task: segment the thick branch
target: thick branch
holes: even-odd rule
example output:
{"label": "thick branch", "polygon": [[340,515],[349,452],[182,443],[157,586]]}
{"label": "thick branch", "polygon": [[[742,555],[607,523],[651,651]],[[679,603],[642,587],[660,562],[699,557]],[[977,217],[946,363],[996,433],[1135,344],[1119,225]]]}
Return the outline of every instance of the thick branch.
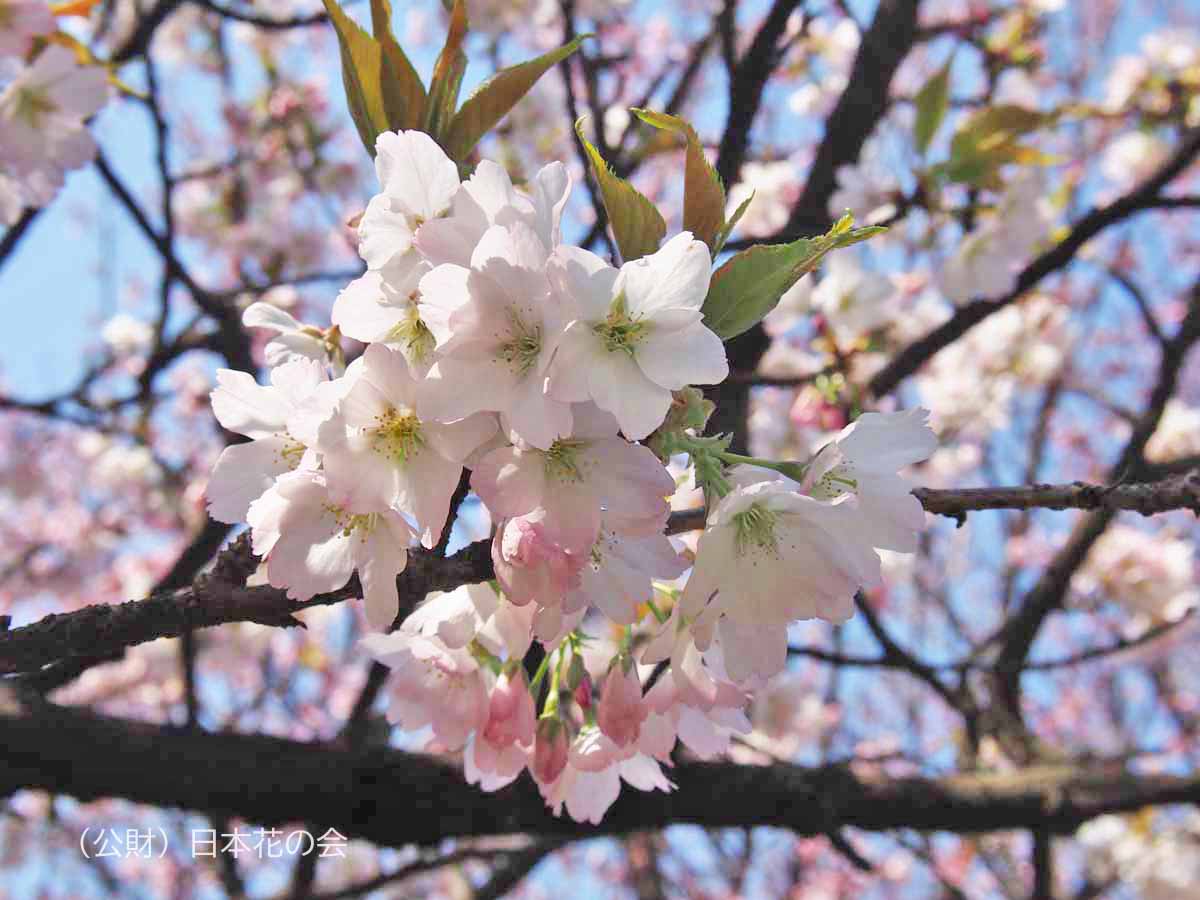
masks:
{"label": "thick branch", "polygon": [[[290,600],[282,590],[266,586],[232,588],[218,579],[202,582],[193,588],[155,593],[147,599],[115,605],[95,605],[69,613],[51,615],[29,625],[0,633],[0,673],[30,672],[48,664],[74,657],[97,657],[119,652],[124,648],[164,637],[178,637],[186,630],[244,621],[283,627],[301,624],[292,614],[300,608],[332,604],[361,595],[356,577],[344,589],[300,603]],[[431,591],[452,589],[464,583],[476,583],[492,577],[489,541],[479,541],[445,560],[422,550],[410,551],[408,566],[398,579],[402,610],[409,609]]]}
{"label": "thick branch", "polygon": [[918,0],[881,0],[871,26],[865,32],[846,87],[825,125],[825,135],[810,168],[804,191],[778,240],[783,240],[823,233],[831,223],[827,204],[836,188],[836,168],[856,161],[865,142],[887,110],[890,84],[895,72],[917,39]]}
{"label": "thick branch", "polygon": [[745,766],[726,763],[687,763],[669,773],[679,789],[672,793],[625,791],[598,828],[552,817],[527,778],[491,796],[466,783],[458,770],[435,759],[386,749],[349,751],[330,744],[304,743],[265,736],[199,733],[101,717],[52,705],[28,715],[0,717],[0,746],[5,747],[0,787],[7,793],[19,788],[45,789],[87,800],[105,797],[242,818],[263,825],[316,821],[383,846],[430,845],[448,838],[519,832],[572,835],[654,829],[678,822],[716,827],[777,826],[805,835],[824,834],[843,826],[875,831],[902,828],[970,833],[1032,827],[1065,834],[1093,816],[1159,804],[1200,802],[1200,776],[1132,775],[1115,764],[1061,765],[999,775],[973,774],[934,779],[856,776],[843,767]]}

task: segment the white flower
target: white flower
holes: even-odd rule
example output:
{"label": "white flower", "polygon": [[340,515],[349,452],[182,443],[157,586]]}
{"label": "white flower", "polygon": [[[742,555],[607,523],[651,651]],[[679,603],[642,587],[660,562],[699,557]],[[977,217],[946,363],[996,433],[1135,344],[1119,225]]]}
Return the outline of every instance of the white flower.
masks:
{"label": "white flower", "polygon": [[739,233],[749,237],[765,237],[780,231],[787,223],[793,194],[799,185],[795,166],[788,160],[773,162],[749,162],[743,165],[740,174],[740,180],[730,189],[727,200],[726,216],[730,217],[748,199],[753,197],[737,227]]}
{"label": "white flower", "polygon": [[0,57],[12,56],[23,57],[29,53],[33,38],[48,34],[55,30],[54,17],[46,0],[0,0]]}
{"label": "white flower", "polygon": [[1120,190],[1127,190],[1151,175],[1168,156],[1169,146],[1156,136],[1142,131],[1131,131],[1120,136],[1105,147],[1099,168],[1104,177]]}
{"label": "white flower", "polygon": [[448,516],[450,500],[462,472],[464,461],[497,431],[494,416],[475,415],[448,425],[425,420],[418,413],[420,383],[413,378],[403,354],[378,343],[366,348],[361,368],[345,377],[353,382],[335,408],[333,416],[319,428],[316,446],[322,455],[330,492],[337,504],[360,514],[393,509],[415,519],[425,547],[435,546]]}
{"label": "white flower", "polygon": [[1024,170],[1009,186],[995,213],[964,238],[956,254],[946,264],[941,275],[941,287],[948,298],[958,304],[978,297],[997,297],[1010,291],[1021,268],[1033,251],[1049,232],[1052,217],[1043,177],[1038,171]]}
{"label": "white flower", "polygon": [[579,572],[579,585],[568,592],[567,611],[579,608],[596,607],[615,623],[623,625],[632,624],[638,620],[638,606],[651,596],[653,579],[675,579],[687,569],[687,562],[674,548],[668,538],[660,533],[642,537],[626,537],[602,527],[598,537]]}
{"label": "white flower", "polygon": [[524,225],[533,231],[547,252],[559,243],[560,219],[570,191],[570,178],[563,163],[553,163],[542,168],[534,178],[528,195],[517,190],[503,167],[489,160],[482,160],[472,175],[455,194],[449,215],[421,227],[416,243],[425,258],[435,265],[449,263],[464,267],[472,267],[475,249],[492,226]]}
{"label": "white flower", "polygon": [[850,495],[827,503],[799,493],[795,482],[771,479],[737,486],[716,505],[698,542],[695,565],[680,601],[685,615],[691,616],[702,610],[710,600],[736,624],[751,626],[775,625],[780,633],[786,624],[797,619],[822,618],[835,623],[845,622],[853,613],[852,595],[860,588],[877,586],[881,580],[879,558],[862,534],[862,518]]}
{"label": "white flower", "polygon": [[40,205],[48,202],[62,185],[65,172],[82,166],[94,157],[97,146],[85,126],[85,120],[97,112],[107,99],[107,76],[103,67],[80,67],[73,53],[65,47],[50,45],[0,93],[0,173],[8,183],[3,203],[6,220],[13,220],[14,193],[19,193],[22,205]]}
{"label": "white flower", "polygon": [[303,405],[326,380],[323,368],[311,360],[297,359],[272,369],[270,386],[258,385],[249,373],[225,369],[217,371],[217,385],[211,396],[214,415],[224,428],[252,440],[226,447],[216,462],[207,490],[209,514],[216,520],[231,523],[245,521],[249,505],[270,488],[276,477],[297,468],[306,453],[306,446],[289,428],[289,421],[296,418]]}
{"label": "white flower", "polygon": [[265,356],[268,366],[275,367],[295,359],[309,360],[324,363],[328,360],[328,343],[322,333],[316,328],[302,324],[289,313],[266,302],[255,302],[246,308],[241,319],[246,328],[262,328],[279,333],[265,346]]}
{"label": "white flower", "polygon": [[369,270],[346,287],[338,296],[332,311],[331,321],[347,336],[365,343],[387,343],[403,352],[415,376],[424,377],[433,362],[436,340],[427,325],[421,318],[419,284],[422,277],[430,271],[429,265],[414,255],[376,270]]}
{"label": "white flower", "polygon": [[560,303],[551,297],[544,270],[548,250],[531,227],[518,222],[509,227],[493,226],[485,234],[473,254],[470,269],[451,264],[440,265],[421,280],[421,315],[437,338],[438,360],[427,376],[421,414],[437,421],[453,421],[480,411],[501,412],[512,435],[538,447],[548,448],[557,438],[571,433],[571,413],[569,405],[550,396],[545,389],[546,375],[566,320]]}
{"label": "white flower", "polygon": [[1134,617],[1135,630],[1157,623],[1174,620],[1200,602],[1200,589],[1196,585],[1196,568],[1193,543],[1162,532],[1152,533],[1131,526],[1118,524],[1111,527],[1097,540],[1073,582],[1074,588],[1085,593],[1101,595],[1125,607]]}
{"label": "white flower", "polygon": [[729,374],[722,340],[703,324],[700,309],[707,293],[711,260],[706,246],[684,231],[651,255],[626,264],[618,271],[593,254],[579,248],[559,247],[546,270],[557,295],[574,309],[574,318],[563,336],[549,377],[551,395],[573,402],[592,401],[615,416],[624,434],[632,440],[643,439],[662,423],[672,401],[672,391],[694,384],[717,384]]}
{"label": "white flower", "polygon": [[287,597],[299,601],[342,588],[356,569],[361,583],[368,623],[379,631],[390,627],[400,608],[396,580],[407,564],[407,549],[414,534],[400,515],[387,511],[362,515],[349,512],[333,503],[321,473],[301,470],[278,477],[274,485],[250,506],[246,518],[253,532],[253,551],[266,560],[270,585],[287,589]]}
{"label": "white flower", "polygon": [[866,143],[856,163],[839,165],[835,171],[837,187],[830,197],[827,209],[833,218],[839,217],[847,210],[852,211],[857,219],[869,225],[886,220],[896,213],[895,199],[900,192],[900,184],[893,170],[883,158],[878,140],[871,140]]}
{"label": "white flower", "polygon": [[835,254],[830,259],[823,277],[811,294],[813,307],[824,315],[839,343],[847,343],[885,324],[893,314],[885,302],[895,294],[895,288],[887,277],[862,269],[851,254]]}
{"label": "white flower", "polygon": [[1189,405],[1184,401],[1173,398],[1167,402],[1157,428],[1146,446],[1146,458],[1152,461],[1159,462],[1177,459],[1185,456],[1200,455],[1200,408]]}
{"label": "white flower", "polygon": [[918,533],[923,529],[925,517],[922,505],[911,493],[912,485],[897,474],[898,470],[928,458],[937,448],[937,438],[927,424],[928,411],[918,408],[896,413],[864,413],[821,450],[811,462],[805,474],[803,488],[818,500],[832,500],[848,493],[856,496],[862,517],[862,534],[874,547],[903,552],[916,552]]}
{"label": "white flower", "polygon": [[150,325],[128,314],[118,313],[106,322],[101,331],[101,337],[118,356],[131,356],[144,353],[152,346],[154,339],[154,330]]}
{"label": "white flower", "polygon": [[453,197],[459,188],[458,169],[429,135],[419,131],[383,132],[376,140],[375,167],[382,191],[370,201],[359,225],[359,253],[372,271],[382,269],[391,264],[411,264],[416,253],[413,247],[416,235],[423,224],[447,213]]}
{"label": "white flower", "polygon": [[463,746],[472,732],[483,728],[488,720],[488,676],[466,649],[450,649],[438,639],[402,631],[390,633],[367,635],[360,643],[373,658],[393,669],[388,719],[410,731],[431,726],[435,737],[445,749],[456,750]]}
{"label": "white flower", "polygon": [[648,448],[627,442],[615,435],[610,418],[588,415],[585,407],[576,414],[578,426],[571,437],[555,442],[547,451],[524,445],[495,449],[480,461],[472,473],[472,486],[496,518],[515,518],[540,508],[546,511],[540,523],[552,542],[570,553],[588,554],[599,536],[602,519],[610,528],[625,535],[648,536],[661,531],[670,512],[666,498],[674,491],[674,480]]}
{"label": "white flower", "polygon": [[462,649],[476,639],[491,653],[501,658],[522,659],[532,642],[532,607],[516,606],[486,583],[462,585],[451,592],[431,592],[405,620],[401,626],[403,630],[428,636],[436,636],[450,649]]}
{"label": "white flower", "polygon": [[607,810],[618,797],[622,779],[640,791],[659,790],[670,792],[675,786],[663,774],[657,761],[631,747],[623,751],[597,729],[588,729],[580,733],[571,746],[566,767],[551,784],[538,783],[539,790],[555,816],[560,816],[564,805],[574,821],[599,824]]}

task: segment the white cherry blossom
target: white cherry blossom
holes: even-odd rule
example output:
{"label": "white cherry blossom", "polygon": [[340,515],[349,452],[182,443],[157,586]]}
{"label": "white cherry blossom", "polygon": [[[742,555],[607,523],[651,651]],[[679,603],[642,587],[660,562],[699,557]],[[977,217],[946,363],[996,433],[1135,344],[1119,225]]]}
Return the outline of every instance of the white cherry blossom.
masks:
{"label": "white cherry blossom", "polygon": [[493,226],[484,234],[472,257],[470,269],[448,263],[437,267],[420,281],[421,314],[437,338],[438,360],[427,376],[421,414],[437,421],[453,421],[484,410],[502,413],[512,436],[544,449],[571,431],[570,405],[550,397],[545,388],[546,376],[566,320],[560,304],[551,298],[544,271],[548,250],[530,226],[518,222],[509,227]]}
{"label": "white cherry blossom", "polygon": [[392,509],[410,516],[417,524],[423,545],[430,548],[437,542],[448,515],[451,496],[458,482],[466,459],[496,432],[495,418],[478,414],[448,425],[422,419],[418,413],[420,383],[413,378],[404,355],[382,344],[371,344],[363,355],[363,365],[329,420],[319,428],[316,446],[322,455],[330,491],[337,504],[360,514]]}
{"label": "white cherry blossom", "polygon": [[919,533],[924,528],[925,515],[922,505],[911,493],[912,485],[897,474],[900,469],[929,458],[937,448],[937,439],[927,423],[929,411],[917,408],[895,413],[865,413],[849,425],[814,457],[805,473],[804,490],[820,500],[832,500],[845,494],[854,494],[862,519],[862,533],[875,548],[915,553]]}
{"label": "white cherry blossom", "polygon": [[[271,385],[261,386],[247,373],[226,369],[217,371],[218,386],[211,394],[214,415],[224,428],[250,438],[249,442],[230,445],[223,450],[214,467],[207,493],[209,514],[219,521],[233,523],[244,521],[250,504],[271,487],[275,478],[300,466],[309,450],[289,429],[289,423],[326,378],[323,368],[312,360],[296,359],[271,370]],[[317,463],[309,452],[306,467],[315,468]]]}
{"label": "white cherry blossom", "polygon": [[402,516],[388,511],[356,515],[333,503],[322,474],[301,470],[280,476],[269,490],[251,504],[245,518],[252,529],[253,552],[266,560],[269,584],[286,589],[288,597],[299,602],[343,587],[356,570],[362,586],[367,620],[375,630],[389,627],[399,611],[396,577],[404,570],[413,532]]}
{"label": "white cherry blossom", "polygon": [[371,270],[383,270],[391,264],[400,265],[411,264],[417,255],[413,242],[422,225],[447,213],[459,185],[457,166],[428,134],[417,131],[383,132],[376,140],[375,168],[382,190],[370,202],[359,224],[359,252]]}
{"label": "white cherry blossom", "polygon": [[703,324],[700,310],[708,290],[711,262],[707,247],[686,231],[671,239],[655,253],[614,269],[597,256],[579,248],[559,246],[548,265],[548,275],[556,293],[574,316],[561,340],[550,376],[550,394],[572,402],[592,401],[615,416],[624,434],[633,441],[643,439],[661,424],[672,401],[672,391],[694,384],[717,384],[729,374],[722,341]]}

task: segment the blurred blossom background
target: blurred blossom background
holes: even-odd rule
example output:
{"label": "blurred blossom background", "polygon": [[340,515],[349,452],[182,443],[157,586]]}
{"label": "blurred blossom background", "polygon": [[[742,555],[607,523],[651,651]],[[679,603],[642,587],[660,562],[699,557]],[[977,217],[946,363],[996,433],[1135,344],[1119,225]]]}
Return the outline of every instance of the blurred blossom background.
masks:
{"label": "blurred blossom background", "polygon": [[[563,240],[608,252],[572,130],[575,116],[608,161],[680,226],[683,152],[629,115],[629,106],[668,109],[691,120],[727,184],[730,210],[751,199],[729,249],[820,233],[848,208],[859,222],[887,224],[887,234],[837,254],[789,291],[761,327],[729,345],[735,384],[713,424],[758,456],[806,460],[864,409],[929,408],[939,450],[908,475],[928,488],[1160,479],[1200,468],[1200,354],[1180,334],[1200,290],[1200,5],[1166,0],[511,0],[471,0],[465,95],[493,71],[593,31],[582,53],[548,73],[480,148],[521,180],[557,158],[574,179]],[[100,0],[58,24],[120,78],[89,126],[100,152],[70,174],[52,202],[12,223],[0,241],[0,609],[14,628],[91,605],[120,603],[189,583],[233,532],[206,519],[205,483],[227,439],[209,410],[216,368],[261,366],[269,332],[238,325],[241,310],[259,300],[323,329],[336,293],[361,272],[352,222],[378,187],[347,112],[335,35],[316,0]],[[975,511],[961,520],[930,515],[918,554],[885,558],[885,586],[868,597],[876,619],[793,625],[789,666],[747,709],[754,729],[725,750],[739,764],[840,764],[864,778],[997,774],[1104,759],[1118,772],[1196,776],[1200,699],[1196,515],[1039,509]],[[1115,811],[1055,838],[1051,874],[1038,874],[1030,832],[936,833],[909,828],[806,837],[766,824],[729,830],[688,826],[543,844],[528,836],[447,840],[437,847],[386,849],[356,838],[330,858],[194,857],[190,835],[213,820],[176,809],[18,789],[4,797],[0,822],[0,897],[556,896],[565,888],[590,897],[999,898],[1200,898],[1200,813],[1185,803]],[[366,680],[361,603],[303,609],[304,629],[240,623],[195,632],[191,700],[177,638],[138,645],[53,687],[51,701],[154,724],[187,722],[189,702],[199,728],[331,741],[354,710]],[[988,677],[1005,627],[1033,596],[1053,599],[1018,682],[1024,744],[987,727],[987,710],[1004,704]],[[440,2],[397,3],[392,27],[426,80],[447,27]],[[166,833],[166,855],[84,859],[79,835],[96,826]],[[1002,153],[953,172],[964,124],[987,110],[1005,110]],[[451,550],[490,535],[486,513],[470,499],[456,523]],[[923,95],[941,72],[947,86],[940,126],[921,141]],[[391,729],[376,708],[370,740],[413,749],[428,736]],[[1063,259],[1052,254],[1097,209],[1104,221]],[[855,72],[893,69],[879,87]],[[874,621],[904,653],[901,660],[879,638]],[[346,10],[366,23],[367,4],[351,1]],[[684,483],[674,505],[696,502]]]}

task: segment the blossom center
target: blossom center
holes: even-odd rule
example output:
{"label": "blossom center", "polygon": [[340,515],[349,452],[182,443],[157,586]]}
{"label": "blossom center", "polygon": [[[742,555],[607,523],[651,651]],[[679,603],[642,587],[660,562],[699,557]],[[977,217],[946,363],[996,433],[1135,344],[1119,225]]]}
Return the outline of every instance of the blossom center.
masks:
{"label": "blossom center", "polygon": [[606,350],[610,353],[620,351],[632,356],[637,343],[645,337],[649,330],[648,324],[630,316],[626,306],[624,295],[620,294],[613,303],[607,316],[603,322],[595,323],[592,327],[592,332],[600,338]]}
{"label": "blossom center", "polygon": [[385,412],[376,417],[377,424],[374,429],[373,444],[375,451],[399,464],[403,464],[425,445],[420,420],[415,413],[410,410],[389,407]]}
{"label": "blossom center", "polygon": [[584,445],[583,441],[573,440],[556,440],[548,450],[544,451],[545,468],[546,474],[549,479],[561,482],[579,482],[583,480],[583,475],[579,465],[578,452]]}
{"label": "blossom center", "polygon": [[858,484],[852,466],[846,462],[842,462],[823,474],[810,488],[808,492],[812,498],[823,501],[832,501],[843,494],[856,492]]}
{"label": "blossom center", "polygon": [[379,513],[351,514],[341,507],[329,505],[325,508],[332,514],[339,529],[344,537],[351,537],[357,533],[359,539],[365,541],[377,525],[381,517]]}
{"label": "blossom center", "polygon": [[518,375],[524,375],[535,367],[540,356],[542,347],[542,331],[540,326],[528,326],[515,311],[510,311],[511,326],[509,340],[501,345],[497,353],[497,357],[510,365]]}
{"label": "blossom center", "polygon": [[777,552],[777,541],[775,531],[777,514],[760,503],[754,503],[747,509],[733,516],[733,523],[735,530],[735,543],[738,554],[742,555],[748,550],[755,549],[772,553]]}
{"label": "blossom center", "polygon": [[436,340],[430,330],[420,318],[419,310],[414,298],[411,298],[400,321],[390,330],[385,339],[388,342],[398,343],[403,345],[407,353],[414,362],[421,362],[435,346]]}
{"label": "blossom center", "polygon": [[31,128],[39,128],[39,123],[43,117],[56,111],[58,107],[44,91],[28,87],[23,87],[15,91],[15,106],[14,113],[16,119],[24,120]]}
{"label": "blossom center", "polygon": [[294,470],[299,464],[306,450],[305,446],[285,432],[278,435],[284,439],[284,445],[280,448],[279,453],[280,460],[287,465],[290,470]]}

